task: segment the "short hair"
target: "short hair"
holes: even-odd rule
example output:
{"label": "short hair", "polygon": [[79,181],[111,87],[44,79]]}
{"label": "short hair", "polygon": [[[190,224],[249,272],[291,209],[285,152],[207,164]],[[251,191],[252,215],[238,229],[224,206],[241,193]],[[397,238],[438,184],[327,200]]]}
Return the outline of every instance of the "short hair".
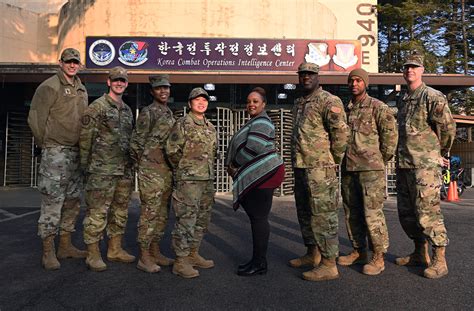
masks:
{"label": "short hair", "polygon": [[261,87],[254,87],[256,88],[252,89],[250,93],[254,92],[258,93],[262,98],[262,101],[266,103],[267,102],[266,98],[266,94],[265,90]]}

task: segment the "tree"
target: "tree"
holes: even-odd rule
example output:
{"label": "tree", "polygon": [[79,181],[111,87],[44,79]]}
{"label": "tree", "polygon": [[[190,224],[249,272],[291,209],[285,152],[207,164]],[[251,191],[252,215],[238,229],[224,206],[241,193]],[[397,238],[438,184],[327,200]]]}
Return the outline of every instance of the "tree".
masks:
{"label": "tree", "polygon": [[[425,73],[451,73],[474,74],[473,53],[474,41],[474,23],[473,19],[474,3],[463,0],[409,0],[387,1],[381,0],[378,7],[380,72],[402,72],[403,61],[408,52],[416,49],[425,55]],[[447,95],[454,111],[469,114],[474,111],[473,93],[474,89],[459,89],[453,90]]]}
{"label": "tree", "polygon": [[417,50],[425,55],[427,65],[425,69],[428,73],[436,71],[436,56],[431,54],[427,38],[430,38],[432,34],[431,23],[431,15],[436,9],[436,4],[431,1],[429,2],[417,0],[407,0],[391,3],[382,4],[378,6],[379,36],[379,54],[382,62],[379,65],[380,71],[385,72],[401,72],[403,65],[403,61],[408,53],[414,50]]}
{"label": "tree", "polygon": [[470,59],[474,56],[472,48],[474,41],[474,21],[472,17],[474,12],[474,4],[468,3],[464,0],[406,0],[404,1],[380,1],[378,8],[379,34],[379,53],[381,57],[380,68],[382,72],[392,72],[401,70],[404,57],[411,50],[416,49],[425,54],[426,64],[426,72],[447,73],[456,73],[473,74],[474,64]]}

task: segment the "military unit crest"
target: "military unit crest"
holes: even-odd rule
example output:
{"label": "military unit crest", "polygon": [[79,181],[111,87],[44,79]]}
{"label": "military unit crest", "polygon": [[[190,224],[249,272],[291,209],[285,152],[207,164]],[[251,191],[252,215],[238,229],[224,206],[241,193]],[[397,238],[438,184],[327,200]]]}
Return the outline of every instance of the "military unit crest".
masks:
{"label": "military unit crest", "polygon": [[321,67],[323,67],[329,64],[331,60],[338,66],[344,69],[347,69],[352,66],[356,65],[359,59],[357,55],[355,55],[355,45],[348,43],[335,44],[335,51],[331,58],[328,51],[329,45],[320,41],[319,43],[312,43],[308,44],[308,52],[305,56],[305,62],[315,63]]}

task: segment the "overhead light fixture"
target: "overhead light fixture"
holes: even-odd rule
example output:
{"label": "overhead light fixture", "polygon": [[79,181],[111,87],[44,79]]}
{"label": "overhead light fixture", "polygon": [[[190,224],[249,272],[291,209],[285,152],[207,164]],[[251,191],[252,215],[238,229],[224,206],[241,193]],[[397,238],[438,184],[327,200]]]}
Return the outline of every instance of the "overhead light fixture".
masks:
{"label": "overhead light fixture", "polygon": [[277,96],[278,99],[287,99],[287,94],[285,93],[279,93]]}
{"label": "overhead light fixture", "polygon": [[204,89],[207,91],[214,91],[215,89],[215,85],[211,83],[208,83],[204,84]]}
{"label": "overhead light fixture", "polygon": [[284,84],[283,88],[286,90],[294,90],[296,89],[296,85],[294,84]]}
{"label": "overhead light fixture", "polygon": [[215,96],[209,96],[209,101],[215,102],[216,100],[217,102],[217,97]]}

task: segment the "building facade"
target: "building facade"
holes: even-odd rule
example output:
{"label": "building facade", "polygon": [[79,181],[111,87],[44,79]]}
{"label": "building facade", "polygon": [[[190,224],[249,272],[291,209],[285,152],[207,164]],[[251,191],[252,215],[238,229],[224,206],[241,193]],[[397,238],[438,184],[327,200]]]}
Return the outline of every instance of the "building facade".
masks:
{"label": "building facade", "polygon": [[[244,0],[240,1],[222,0],[129,1],[125,0],[51,0],[47,3],[59,5],[56,13],[50,7],[42,13],[0,2],[0,15],[4,21],[0,36],[1,45],[8,48],[0,49],[0,94],[3,103],[0,108],[1,172],[0,185],[35,185],[37,159],[34,155],[34,143],[25,120],[31,99],[37,86],[56,71],[59,55],[64,48],[73,47],[79,50],[85,66],[79,75],[87,87],[91,102],[107,91],[105,83],[108,69],[119,64],[130,71],[130,85],[124,98],[136,113],[150,102],[148,80],[149,74],[168,73],[172,84],[170,105],[178,114],[183,113],[189,91],[194,87],[206,85],[213,100],[210,104],[209,115],[218,128],[220,143],[218,159],[223,159],[227,140],[245,119],[242,109],[248,92],[257,85],[264,87],[268,95],[268,107],[280,132],[279,141],[282,156],[286,157],[286,138],[291,119],[288,114],[294,100],[298,96],[296,68],[304,59],[320,63],[322,86],[347,101],[349,95],[346,85],[348,71],[361,67],[370,73],[372,95],[393,103],[403,81],[401,74],[378,74],[376,0]],[[472,77],[453,75],[426,75],[427,83],[445,91],[455,87],[474,85]],[[221,193],[229,190],[230,181],[222,165],[218,163],[217,188]],[[288,175],[286,189],[280,193],[289,193],[292,178]],[[19,5],[28,1],[18,0]]]}

